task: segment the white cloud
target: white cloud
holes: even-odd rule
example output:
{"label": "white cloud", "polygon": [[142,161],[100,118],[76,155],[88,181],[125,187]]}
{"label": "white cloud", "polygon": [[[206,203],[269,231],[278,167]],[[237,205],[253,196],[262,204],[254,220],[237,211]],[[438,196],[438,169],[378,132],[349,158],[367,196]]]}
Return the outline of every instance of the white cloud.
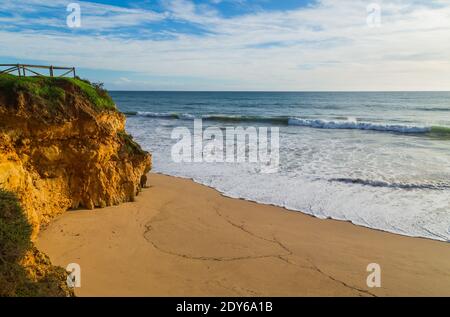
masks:
{"label": "white cloud", "polygon": [[[137,26],[143,23],[156,22],[166,19],[166,15],[147,10],[121,7],[90,2],[79,1],[82,15],[82,26],[84,30],[103,31],[101,30],[114,29],[130,26]],[[3,0],[1,6],[2,11],[13,14],[13,18],[9,18],[9,23],[14,22],[14,24],[24,26],[28,25],[39,26],[66,27],[66,21],[65,17],[69,14],[66,10],[68,4],[72,2],[67,0],[24,0],[20,1],[12,0]],[[56,15],[58,18],[47,19],[48,14]],[[37,15],[30,19],[29,14],[33,14]]]}
{"label": "white cloud", "polygon": [[128,39],[110,34],[102,37],[83,35],[47,34],[41,31],[26,31],[20,32],[0,31],[0,55],[62,63],[79,67],[138,72],[154,76],[177,76],[204,78],[203,83],[195,89],[213,89],[209,82],[225,81],[231,84],[223,89],[262,90],[447,90],[450,86],[450,64],[448,56],[450,49],[450,4],[446,1],[429,1],[385,0],[380,2],[383,16],[381,28],[369,28],[366,24],[366,0],[322,0],[316,5],[284,12],[258,12],[226,19],[209,7],[200,7],[187,0],[169,0],[165,3],[167,12],[162,14],[138,9],[126,9],[108,6],[108,10],[120,12],[123,18],[113,18],[106,22],[100,22],[101,5],[88,4],[98,9],[98,17],[90,17],[92,23],[87,26],[93,28],[96,23],[104,27],[118,23],[122,25],[137,25],[153,17],[174,19],[199,26],[210,33],[206,35],[191,35],[170,31],[174,38],[160,41],[145,39]]}

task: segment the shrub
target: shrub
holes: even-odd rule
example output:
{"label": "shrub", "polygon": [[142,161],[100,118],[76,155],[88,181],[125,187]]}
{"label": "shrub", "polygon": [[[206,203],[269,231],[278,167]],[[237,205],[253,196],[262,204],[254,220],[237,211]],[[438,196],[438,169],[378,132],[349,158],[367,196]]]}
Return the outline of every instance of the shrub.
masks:
{"label": "shrub", "polygon": [[146,153],[137,142],[134,141],[132,136],[128,134],[124,131],[120,132],[118,132],[118,136],[124,143],[124,147],[128,154],[137,154],[142,155],[146,154]]}
{"label": "shrub", "polygon": [[32,229],[26,218],[24,213],[18,202],[17,198],[14,194],[1,190],[0,191],[0,261],[4,263],[7,262],[13,262],[23,257],[26,251],[30,248],[31,244],[30,240]]}

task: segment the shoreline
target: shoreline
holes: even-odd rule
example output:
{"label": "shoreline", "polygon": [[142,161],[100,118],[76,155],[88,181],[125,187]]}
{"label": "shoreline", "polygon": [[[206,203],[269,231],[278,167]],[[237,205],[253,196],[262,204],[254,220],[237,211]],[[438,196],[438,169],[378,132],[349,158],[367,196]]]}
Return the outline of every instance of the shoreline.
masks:
{"label": "shoreline", "polygon": [[[49,255],[53,263],[64,267],[71,263],[79,263],[82,271],[82,287],[75,291],[78,296],[413,296],[450,296],[450,247],[448,243],[420,237],[410,237],[360,226],[346,221],[326,219],[276,206],[260,204],[243,199],[230,198],[214,189],[185,178],[150,173],[149,186],[137,197],[135,202],[93,211],[70,211],[57,218],[41,232],[37,244],[40,249]],[[382,288],[369,288],[365,282],[369,274],[366,270],[369,263],[378,263],[381,267]]]}
{"label": "shoreline", "polygon": [[323,218],[318,217],[313,214],[304,212],[300,210],[292,209],[274,204],[269,203],[259,202],[255,200],[239,197],[235,197],[229,196],[225,193],[216,188],[197,181],[192,178],[167,174],[162,172],[155,172],[153,171],[149,174],[165,176],[182,180],[186,180],[191,181],[196,184],[207,188],[216,191],[224,198],[239,200],[245,202],[255,203],[255,204],[273,207],[282,209],[285,212],[296,213],[300,213],[301,215],[311,217],[318,220],[331,221],[336,221],[350,224],[354,226],[376,231],[383,233],[395,235],[399,236],[404,237],[427,240],[445,243],[449,243],[450,246],[450,239],[449,241],[442,239],[442,240],[430,238],[429,237],[417,236],[399,233],[382,229],[370,227],[366,225],[354,223],[353,221],[349,220],[336,219],[331,217]]}

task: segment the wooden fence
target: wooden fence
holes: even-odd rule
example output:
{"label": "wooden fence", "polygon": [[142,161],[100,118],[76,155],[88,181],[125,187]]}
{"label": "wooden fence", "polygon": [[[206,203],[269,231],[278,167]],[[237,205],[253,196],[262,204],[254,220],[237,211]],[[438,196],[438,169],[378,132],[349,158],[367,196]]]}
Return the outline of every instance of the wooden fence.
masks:
{"label": "wooden fence", "polygon": [[[0,74],[14,74],[16,71],[19,77],[26,76],[30,74],[33,76],[40,76],[61,77],[65,77],[71,74],[75,79],[76,73],[75,67],[69,67],[47,66],[36,65],[18,64],[0,64],[0,67],[7,69],[0,70]],[[44,69],[49,71],[49,75],[45,75],[38,72],[38,70]],[[63,71],[59,75],[55,74],[59,71]]]}

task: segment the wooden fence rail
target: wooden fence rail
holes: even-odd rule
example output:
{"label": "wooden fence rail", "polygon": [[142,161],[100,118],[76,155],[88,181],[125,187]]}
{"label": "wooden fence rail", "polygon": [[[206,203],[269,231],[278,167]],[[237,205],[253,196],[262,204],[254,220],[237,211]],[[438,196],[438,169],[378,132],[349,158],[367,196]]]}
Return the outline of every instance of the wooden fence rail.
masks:
{"label": "wooden fence rail", "polygon": [[[38,72],[37,69],[45,69],[49,70],[49,77],[65,77],[72,73],[73,78],[77,77],[76,76],[76,71],[75,67],[66,67],[52,66],[54,65],[48,66],[37,65],[19,64],[0,64],[0,67],[6,67],[6,69],[0,70],[0,74],[9,74],[17,72],[19,77],[27,76],[27,72],[32,74],[36,76],[48,76]],[[66,71],[61,74],[56,76],[54,71]]]}

